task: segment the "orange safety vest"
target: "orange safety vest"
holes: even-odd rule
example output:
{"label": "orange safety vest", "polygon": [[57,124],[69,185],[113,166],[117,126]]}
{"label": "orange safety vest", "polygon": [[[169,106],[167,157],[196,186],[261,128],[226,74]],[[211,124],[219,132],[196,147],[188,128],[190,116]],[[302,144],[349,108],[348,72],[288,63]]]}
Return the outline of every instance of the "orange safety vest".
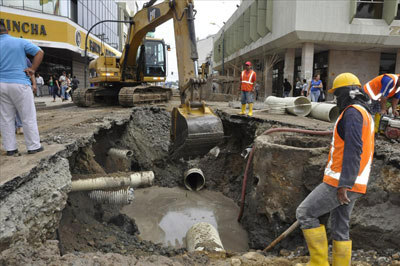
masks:
{"label": "orange safety vest", "polygon": [[[396,92],[395,86],[399,78],[398,75],[392,74],[385,74],[377,77],[373,79],[364,85],[364,91],[369,95],[372,100],[378,100],[381,96],[386,94],[387,90],[389,90],[388,94],[388,98],[393,97]],[[381,93],[382,87],[381,79],[382,81],[382,79],[385,75],[393,79],[393,86],[385,89],[383,93]]]}
{"label": "orange safety vest", "polygon": [[[346,108],[352,107],[358,110],[362,115],[363,119],[362,138],[363,146],[361,156],[359,172],[354,185],[349,191],[365,194],[370,173],[374,150],[374,121],[372,117],[365,108],[359,105],[352,105]],[[335,187],[338,187],[340,177],[342,169],[344,147],[345,143],[343,139],[339,136],[337,129],[339,122],[343,118],[344,110],[335,124],[334,133],[328,159],[328,162],[325,170],[323,182]]]}
{"label": "orange safety vest", "polygon": [[247,73],[246,72],[248,71],[244,70],[241,74],[241,90],[244,91],[252,91],[253,89],[254,83],[256,80],[256,75],[255,71],[251,70]]}

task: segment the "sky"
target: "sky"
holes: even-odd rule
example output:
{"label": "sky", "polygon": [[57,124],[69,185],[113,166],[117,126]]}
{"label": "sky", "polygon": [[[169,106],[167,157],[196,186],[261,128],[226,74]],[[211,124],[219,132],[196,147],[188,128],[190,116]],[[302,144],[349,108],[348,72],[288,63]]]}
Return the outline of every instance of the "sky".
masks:
{"label": "sky", "polygon": [[[226,22],[236,10],[241,1],[237,0],[230,0],[226,1],[222,0],[195,0],[194,3],[197,13],[195,19],[195,25],[196,37],[199,39],[203,39],[210,35],[217,33],[224,22]],[[156,28],[155,37],[164,39],[166,43],[171,46],[171,50],[168,54],[168,70],[167,81],[174,81],[178,80],[177,65],[173,24],[172,20],[171,20]],[[141,9],[143,5],[146,1],[138,1],[139,8]],[[155,4],[161,3],[161,0],[158,0]],[[209,23],[214,23],[220,26],[212,25]]]}

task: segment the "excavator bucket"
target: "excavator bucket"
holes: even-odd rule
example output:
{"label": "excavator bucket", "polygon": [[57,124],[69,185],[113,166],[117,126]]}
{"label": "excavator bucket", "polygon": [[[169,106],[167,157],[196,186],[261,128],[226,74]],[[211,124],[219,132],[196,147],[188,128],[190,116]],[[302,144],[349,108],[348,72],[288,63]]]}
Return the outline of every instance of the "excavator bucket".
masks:
{"label": "excavator bucket", "polygon": [[212,110],[203,103],[196,107],[185,105],[179,107],[175,107],[172,112],[172,119],[171,138],[173,142],[173,149],[172,153],[174,157],[184,157],[184,158],[202,155],[206,154],[222,140],[224,135],[222,122],[219,117],[214,114]]}

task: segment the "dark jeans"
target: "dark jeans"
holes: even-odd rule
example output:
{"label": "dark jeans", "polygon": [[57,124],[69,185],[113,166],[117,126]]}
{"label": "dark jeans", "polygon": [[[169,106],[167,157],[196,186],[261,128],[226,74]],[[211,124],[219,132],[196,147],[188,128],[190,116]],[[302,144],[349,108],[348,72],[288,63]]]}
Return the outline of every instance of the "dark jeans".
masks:
{"label": "dark jeans", "polygon": [[337,188],[324,183],[322,183],[313,190],[299,206],[296,211],[296,217],[300,224],[302,229],[316,228],[320,226],[320,222],[318,217],[330,212],[332,238],[337,241],[344,241],[349,240],[349,228],[350,216],[356,200],[362,196],[363,194],[347,191],[347,195],[350,200],[349,205],[341,205],[337,198]]}
{"label": "dark jeans", "polygon": [[58,87],[54,86],[52,88],[52,94],[54,101],[56,98],[56,96],[61,97],[60,93],[58,91]]}

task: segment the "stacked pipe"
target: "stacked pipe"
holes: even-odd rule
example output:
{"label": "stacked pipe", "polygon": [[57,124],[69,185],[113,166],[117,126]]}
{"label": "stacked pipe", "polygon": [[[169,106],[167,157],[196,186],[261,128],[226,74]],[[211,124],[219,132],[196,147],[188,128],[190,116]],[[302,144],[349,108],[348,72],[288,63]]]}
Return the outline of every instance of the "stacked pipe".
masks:
{"label": "stacked pipe", "polygon": [[287,111],[292,114],[299,116],[307,116],[311,111],[311,103],[309,99],[305,97],[302,96],[298,97],[288,97],[284,98],[272,96],[269,96],[265,101],[266,104],[274,106],[281,104],[282,105],[284,104]]}
{"label": "stacked pipe", "polygon": [[[288,97],[284,98],[272,96],[270,96],[264,101],[270,108],[270,112],[277,114],[282,114],[285,108],[289,113],[299,116],[306,116],[311,115],[311,117],[321,120],[329,122],[335,122],[339,115],[339,111],[338,107],[334,104],[322,103],[312,102],[307,98],[303,96],[297,97]],[[282,112],[277,112],[276,110],[278,107],[282,109]]]}

